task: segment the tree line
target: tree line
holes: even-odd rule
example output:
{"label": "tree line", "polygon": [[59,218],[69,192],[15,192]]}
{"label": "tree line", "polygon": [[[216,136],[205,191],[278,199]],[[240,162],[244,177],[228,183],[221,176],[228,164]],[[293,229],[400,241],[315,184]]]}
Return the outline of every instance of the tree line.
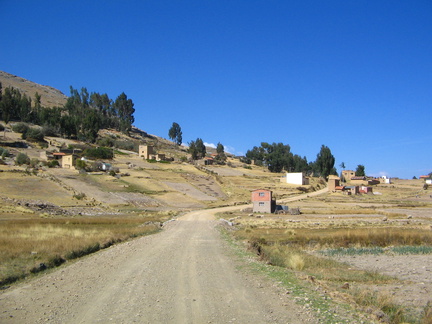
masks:
{"label": "tree line", "polygon": [[248,164],[255,163],[253,164],[267,167],[270,172],[280,172],[284,171],[289,172],[304,172],[310,175],[321,176],[326,178],[330,175],[337,175],[337,171],[334,165],[336,161],[329,148],[323,144],[314,162],[308,162],[306,157],[302,157],[296,154],[292,153],[289,145],[281,143],[274,143],[270,144],[263,141],[260,146],[255,146],[250,150],[248,150],[242,161]]}
{"label": "tree line", "polygon": [[79,91],[70,86],[70,90],[71,94],[64,106],[58,107],[43,107],[41,104],[41,96],[36,92],[34,100],[22,93],[18,89],[11,87],[7,87],[3,90],[0,82],[0,118],[7,124],[11,121],[26,122],[48,127],[51,132],[67,138],[77,138],[78,140],[95,143],[99,129],[110,128],[115,129],[121,132],[127,133],[131,130],[134,119],[133,115],[135,111],[133,101],[123,92],[114,100],[110,99],[107,94],[102,94],[95,92],[89,93],[85,86]]}

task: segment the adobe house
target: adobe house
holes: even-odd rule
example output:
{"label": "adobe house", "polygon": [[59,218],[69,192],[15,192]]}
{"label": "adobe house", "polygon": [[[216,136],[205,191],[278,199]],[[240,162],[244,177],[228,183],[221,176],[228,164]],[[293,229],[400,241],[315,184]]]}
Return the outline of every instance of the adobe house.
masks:
{"label": "adobe house", "polygon": [[63,155],[61,159],[61,167],[64,168],[71,169],[75,169],[75,167],[73,165],[73,155]]}
{"label": "adobe house", "polygon": [[305,185],[309,184],[308,180],[305,176],[305,173],[303,172],[294,172],[290,173],[288,171],[286,174],[286,183],[290,184],[299,185]]}
{"label": "adobe house", "polygon": [[349,170],[343,170],[342,173],[342,178],[343,178],[345,182],[350,181],[354,176],[355,178],[355,171]]}
{"label": "adobe house", "polygon": [[367,178],[364,176],[355,176],[351,178],[350,183],[354,185],[354,184],[359,185],[367,185],[368,183]]}
{"label": "adobe house", "polygon": [[332,192],[336,191],[336,187],[340,187],[340,178],[337,176],[333,175],[329,175],[328,182],[328,191]]}
{"label": "adobe house", "polygon": [[356,195],[360,193],[359,188],[359,186],[346,186],[345,189],[346,192],[347,190],[347,193],[352,195]]}
{"label": "adobe house", "polygon": [[257,189],[253,191],[252,192],[253,213],[254,212],[270,213],[274,212],[276,205],[276,201],[272,197],[272,192],[271,190],[261,189]]}
{"label": "adobe house", "polygon": [[150,157],[155,154],[157,154],[156,153],[153,146],[143,145],[139,145],[139,157],[145,157],[143,158],[147,160],[152,158]]}
{"label": "adobe house", "polygon": [[368,186],[360,186],[359,191],[359,193],[366,194],[373,193],[373,191],[372,187]]}

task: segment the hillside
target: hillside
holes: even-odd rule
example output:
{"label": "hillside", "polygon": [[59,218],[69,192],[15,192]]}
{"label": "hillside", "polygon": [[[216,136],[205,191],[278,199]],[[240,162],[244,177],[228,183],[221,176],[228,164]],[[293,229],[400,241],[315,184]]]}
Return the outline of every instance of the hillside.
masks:
{"label": "hillside", "polygon": [[41,85],[18,76],[10,74],[4,71],[0,71],[0,82],[3,88],[10,87],[17,88],[22,93],[34,100],[36,91],[41,97],[41,102],[42,106],[48,107],[61,106],[65,104],[67,100],[67,96],[59,90],[49,86]]}

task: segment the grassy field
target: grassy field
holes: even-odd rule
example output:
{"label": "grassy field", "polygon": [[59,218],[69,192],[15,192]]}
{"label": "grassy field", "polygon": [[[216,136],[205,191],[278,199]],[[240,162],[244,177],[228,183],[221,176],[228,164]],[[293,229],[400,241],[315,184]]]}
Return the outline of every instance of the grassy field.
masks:
{"label": "grassy field", "polygon": [[121,242],[139,236],[151,234],[160,230],[160,222],[167,220],[171,216],[162,214],[147,215],[100,217],[66,217],[46,218],[35,216],[31,218],[17,217],[9,217],[5,219],[0,219],[0,274],[0,285],[3,286],[25,277],[32,273],[36,273],[45,269],[55,267],[67,261],[92,253],[116,243]]}
{"label": "grassy field", "polygon": [[235,239],[242,242],[264,262],[275,267],[292,271],[297,277],[326,291],[334,298],[348,302],[365,310],[373,308],[382,311],[390,323],[432,323],[432,310],[429,304],[425,306],[420,315],[404,305],[396,303],[390,294],[371,291],[368,286],[388,286],[401,284],[400,279],[375,272],[356,268],[328,257],[336,255],[346,255],[360,257],[364,255],[423,255],[432,253],[432,202],[429,191],[422,191],[420,182],[403,181],[392,186],[384,186],[376,188],[383,195],[344,196],[340,194],[330,194],[306,200],[290,203],[290,207],[299,207],[302,215],[288,215],[250,214],[238,212],[228,212],[217,215],[222,218],[231,220],[236,226],[230,232]]}

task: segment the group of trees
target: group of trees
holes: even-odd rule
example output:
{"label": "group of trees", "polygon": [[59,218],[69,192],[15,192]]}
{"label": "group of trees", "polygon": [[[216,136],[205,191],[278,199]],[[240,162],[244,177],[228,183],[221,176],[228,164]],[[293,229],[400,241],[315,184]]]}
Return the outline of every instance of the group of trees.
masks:
{"label": "group of trees", "polygon": [[119,95],[115,100],[110,99],[107,94],[89,93],[86,88],[82,88],[80,92],[72,87],[70,88],[71,94],[66,103],[63,107],[43,107],[41,104],[41,96],[36,92],[33,105],[31,98],[12,87],[8,87],[3,90],[0,82],[0,117],[7,124],[11,121],[19,121],[31,123],[42,126],[49,126],[56,134],[66,137],[75,137],[81,140],[93,143],[96,139],[99,130],[105,128],[112,128],[125,133],[130,132],[134,119],[134,104],[130,98],[129,100],[124,92]]}
{"label": "group of trees", "polygon": [[248,150],[243,161],[249,164],[253,163],[257,165],[265,166],[272,172],[280,172],[284,171],[291,172],[304,172],[325,177],[331,174],[338,174],[334,166],[335,159],[330,150],[327,146],[322,145],[320,152],[317,155],[315,162],[308,162],[306,157],[302,157],[291,152],[290,146],[282,143],[276,143],[270,144],[263,141],[259,147],[255,146],[252,150]]}
{"label": "group of trees", "polygon": [[112,128],[127,134],[131,129],[134,119],[133,115],[135,111],[134,104],[130,98],[129,100],[124,92],[119,95],[115,101],[111,100],[107,94],[91,93],[90,95],[85,87],[79,92],[71,87],[71,94],[66,103],[64,108],[67,113],[62,116],[60,122],[60,131],[62,135],[68,137],[76,135],[80,139],[95,143],[99,129]]}
{"label": "group of trees", "polygon": [[198,138],[194,141],[189,142],[189,153],[190,153],[193,160],[197,160],[205,157],[206,155],[206,145],[205,147],[203,140],[200,138]]}

